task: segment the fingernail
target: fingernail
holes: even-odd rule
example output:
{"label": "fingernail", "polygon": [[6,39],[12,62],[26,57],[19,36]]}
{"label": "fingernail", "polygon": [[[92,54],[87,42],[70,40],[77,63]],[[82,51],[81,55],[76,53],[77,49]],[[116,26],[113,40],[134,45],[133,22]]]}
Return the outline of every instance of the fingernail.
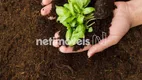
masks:
{"label": "fingernail", "polygon": [[94,49],[92,53],[92,51],[88,51],[88,55],[87,53],[88,57],[89,58],[90,58],[96,53],[96,49]]}
{"label": "fingernail", "polygon": [[88,58],[91,58],[93,53],[88,53]]}
{"label": "fingernail", "polygon": [[91,55],[88,54],[88,58],[91,58]]}
{"label": "fingernail", "polygon": [[42,1],[41,4],[42,5],[44,5]]}

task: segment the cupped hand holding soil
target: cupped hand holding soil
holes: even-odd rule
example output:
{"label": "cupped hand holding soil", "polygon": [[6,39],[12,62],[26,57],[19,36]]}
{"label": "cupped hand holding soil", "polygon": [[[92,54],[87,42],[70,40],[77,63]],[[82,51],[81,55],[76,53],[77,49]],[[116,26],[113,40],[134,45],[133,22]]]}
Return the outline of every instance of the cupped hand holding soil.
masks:
{"label": "cupped hand holding soil", "polygon": [[[109,36],[106,38],[102,40],[97,44],[84,47],[84,48],[77,51],[73,51],[73,48],[72,47],[68,47],[64,46],[59,47],[58,43],[58,38],[60,37],[59,32],[55,33],[55,36],[53,36],[57,39],[53,41],[53,46],[58,47],[61,52],[66,53],[75,53],[84,51],[88,50],[88,57],[90,57],[95,54],[95,53],[100,52],[111,46],[112,46],[118,43],[122,37],[126,34],[131,27],[136,26],[142,24],[142,16],[139,14],[142,14],[142,6],[141,8],[142,1],[140,0],[134,0],[126,2],[118,1],[120,2],[115,2],[115,4],[117,7],[114,11],[114,17],[111,23],[111,27],[109,29]],[[42,5],[46,5],[45,6],[42,10],[41,8],[41,14],[44,16],[49,14],[51,10],[52,6],[52,0],[42,0]]]}

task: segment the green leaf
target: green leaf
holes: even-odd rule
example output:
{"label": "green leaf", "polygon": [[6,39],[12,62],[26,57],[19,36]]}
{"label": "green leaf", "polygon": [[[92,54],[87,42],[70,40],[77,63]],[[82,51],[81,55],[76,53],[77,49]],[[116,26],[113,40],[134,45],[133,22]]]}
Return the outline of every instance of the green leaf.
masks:
{"label": "green leaf", "polygon": [[92,0],[83,0],[83,6],[86,7],[88,6],[91,1]]}
{"label": "green leaf", "polygon": [[77,19],[77,21],[79,24],[83,24],[84,18],[84,16],[83,15],[79,15]]}
{"label": "green leaf", "polygon": [[69,17],[65,16],[59,16],[57,19],[58,22],[59,20],[61,24],[62,23]]}
{"label": "green leaf", "polygon": [[70,2],[74,4],[76,4],[81,8],[88,6],[88,4],[92,1],[90,0],[67,0]]}
{"label": "green leaf", "polygon": [[72,39],[68,41],[68,45],[71,46],[73,46],[78,42],[79,38],[75,37],[72,38]]}
{"label": "green leaf", "polygon": [[69,41],[72,35],[72,29],[71,28],[67,30],[66,35],[66,40]]}
{"label": "green leaf", "polygon": [[85,31],[85,27],[83,25],[79,25],[75,30],[76,31],[73,31],[72,37],[83,38],[85,37],[85,33],[84,35]]}
{"label": "green leaf", "polygon": [[77,13],[81,13],[81,11],[79,7],[77,6],[79,5],[74,4],[74,8]]}
{"label": "green leaf", "polygon": [[77,1],[76,4],[81,8],[83,8],[83,0],[75,0]]}
{"label": "green leaf", "polygon": [[75,27],[77,22],[75,21],[77,20],[73,20],[70,25],[72,26],[70,27]]}
{"label": "green leaf", "polygon": [[91,26],[88,30],[88,32],[93,32],[93,28]]}
{"label": "green leaf", "polygon": [[71,23],[76,17],[74,16],[70,16],[72,17],[69,17],[66,19],[66,23],[67,22]]}
{"label": "green leaf", "polygon": [[83,32],[79,32],[77,33],[74,31],[70,40],[68,41],[68,45],[71,46],[75,45],[78,41],[80,38],[84,38],[84,33]]}
{"label": "green leaf", "polygon": [[73,31],[71,39],[68,41],[68,45],[71,46],[75,45],[78,41],[80,38],[85,38],[85,27],[83,25],[79,25],[75,30],[76,31]]}
{"label": "green leaf", "polygon": [[70,27],[70,25],[66,22],[61,23],[66,27],[67,27],[68,30]]}
{"label": "green leaf", "polygon": [[70,8],[69,4],[67,3],[63,5],[65,6],[64,7],[68,9]]}
{"label": "green leaf", "polygon": [[77,32],[81,32],[85,33],[85,29],[86,29],[84,25],[82,24],[78,26],[75,31]]}
{"label": "green leaf", "polygon": [[70,8],[69,9],[73,16],[74,14],[75,16],[74,8],[72,3],[70,3],[69,6]]}
{"label": "green leaf", "polygon": [[70,5],[70,3],[72,3],[77,5],[81,8],[83,8],[83,0],[68,0]]}
{"label": "green leaf", "polygon": [[56,6],[56,12],[59,16],[70,15],[67,9],[61,6]]}
{"label": "green leaf", "polygon": [[83,14],[89,14],[93,12],[94,11],[96,10],[92,7],[88,7],[83,10]]}

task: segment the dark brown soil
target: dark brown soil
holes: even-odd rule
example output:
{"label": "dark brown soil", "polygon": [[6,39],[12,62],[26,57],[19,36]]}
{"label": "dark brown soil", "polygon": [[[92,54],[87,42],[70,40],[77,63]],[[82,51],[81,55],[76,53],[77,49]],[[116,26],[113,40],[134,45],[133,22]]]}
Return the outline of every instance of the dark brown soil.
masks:
{"label": "dark brown soil", "polygon": [[[87,58],[86,53],[87,52],[83,52],[78,54],[62,54],[57,50],[59,49],[54,48],[51,46],[36,46],[35,40],[40,38],[45,39],[51,37],[55,34],[53,33],[58,30],[58,25],[55,24],[54,25],[55,21],[50,21],[45,17],[41,17],[40,13],[40,9],[43,7],[40,5],[41,1],[39,0],[0,0],[0,80],[141,80],[142,78],[142,37],[141,39],[142,33],[142,26],[137,27],[130,30],[128,34],[116,45],[111,47],[102,52],[95,55],[90,59]],[[50,30],[50,27],[56,27],[52,30]]]}

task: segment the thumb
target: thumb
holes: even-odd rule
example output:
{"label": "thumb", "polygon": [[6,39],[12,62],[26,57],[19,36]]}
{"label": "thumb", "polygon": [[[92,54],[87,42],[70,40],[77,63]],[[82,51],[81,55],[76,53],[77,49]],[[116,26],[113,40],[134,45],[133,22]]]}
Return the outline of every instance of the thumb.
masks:
{"label": "thumb", "polygon": [[89,49],[88,54],[87,54],[89,58],[95,54],[95,53],[100,52],[111,46],[112,46],[118,43],[122,37],[121,36],[117,36],[109,35],[108,38],[102,40],[97,44],[93,46]]}
{"label": "thumb", "polygon": [[89,58],[95,54],[95,53],[103,51],[105,49],[118,43],[123,36],[127,33],[130,28],[130,25],[131,19],[128,18],[130,18],[127,11],[129,10],[125,9],[126,7],[125,3],[123,2],[124,3],[120,2],[117,2],[116,5],[117,5],[117,9],[114,10],[114,17],[111,24],[113,25],[110,27],[110,35],[106,38],[102,40],[97,44],[91,47],[88,52],[88,56]]}

